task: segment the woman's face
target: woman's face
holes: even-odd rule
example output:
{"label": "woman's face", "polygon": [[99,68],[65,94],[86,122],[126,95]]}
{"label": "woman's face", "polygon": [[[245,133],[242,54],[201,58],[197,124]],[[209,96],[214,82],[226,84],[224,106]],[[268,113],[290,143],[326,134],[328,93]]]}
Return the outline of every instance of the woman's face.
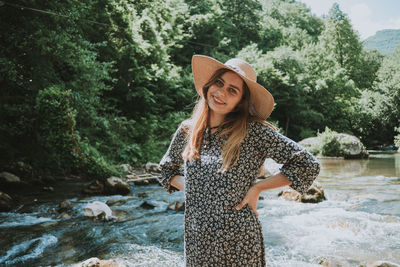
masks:
{"label": "woman's face", "polygon": [[224,73],[215,83],[210,86],[207,95],[207,101],[209,106],[212,111],[219,115],[225,115],[233,111],[236,106],[242,98],[243,94],[243,81],[238,75],[233,72],[229,71]]}

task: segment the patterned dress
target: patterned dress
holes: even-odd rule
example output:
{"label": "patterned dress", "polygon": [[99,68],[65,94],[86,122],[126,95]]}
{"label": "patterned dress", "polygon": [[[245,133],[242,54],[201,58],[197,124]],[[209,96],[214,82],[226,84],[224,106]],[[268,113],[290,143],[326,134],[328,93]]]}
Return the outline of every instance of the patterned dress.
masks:
{"label": "patterned dress", "polygon": [[207,128],[204,134],[200,155],[200,160],[184,162],[181,155],[186,143],[186,136],[180,126],[175,133],[168,150],[162,159],[159,165],[162,175],[159,181],[161,185],[167,189],[169,194],[179,190],[170,184],[171,177],[182,174],[185,178],[184,261],[186,267],[221,266],[247,266],[262,267],[266,266],[264,242],[261,225],[259,219],[247,204],[239,211],[234,208],[242,201],[250,187],[255,184],[260,169],[266,158],[271,158],[284,165],[279,170],[293,183],[289,186],[302,194],[309,188],[319,173],[320,166],[315,157],[298,144],[267,126],[258,122],[250,122],[248,133],[241,146],[240,154],[237,164],[232,168],[224,173],[218,172],[222,164],[221,154],[223,150],[218,142],[225,142],[226,138],[219,139],[218,135],[219,129],[214,134]]}

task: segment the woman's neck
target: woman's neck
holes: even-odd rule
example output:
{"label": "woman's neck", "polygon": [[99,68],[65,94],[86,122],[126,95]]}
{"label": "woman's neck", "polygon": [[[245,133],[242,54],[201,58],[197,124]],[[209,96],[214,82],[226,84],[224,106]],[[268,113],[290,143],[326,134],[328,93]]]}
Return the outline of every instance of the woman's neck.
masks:
{"label": "woman's neck", "polygon": [[220,125],[224,122],[225,118],[225,116],[220,114],[217,114],[211,110],[210,109],[210,114],[208,122],[208,126],[212,128]]}

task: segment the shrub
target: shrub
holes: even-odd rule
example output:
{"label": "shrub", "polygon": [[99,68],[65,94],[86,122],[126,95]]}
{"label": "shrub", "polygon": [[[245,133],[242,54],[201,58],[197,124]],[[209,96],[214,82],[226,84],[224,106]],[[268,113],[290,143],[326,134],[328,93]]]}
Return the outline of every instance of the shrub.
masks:
{"label": "shrub", "polygon": [[41,147],[40,157],[41,165],[50,170],[59,172],[64,174],[69,173],[78,173],[86,176],[100,179],[104,179],[112,175],[121,175],[123,171],[114,166],[93,146],[89,143],[87,138],[81,140],[79,133],[75,128],[76,122],[75,117],[77,112],[71,107],[70,98],[71,100],[71,91],[58,86],[52,86],[40,91],[36,99],[35,109],[40,118],[38,122],[38,141]]}
{"label": "shrub", "polygon": [[395,130],[395,132],[396,130],[399,134],[394,137],[394,143],[396,147],[400,148],[400,127],[396,127]]}
{"label": "shrub", "polygon": [[341,144],[337,138],[336,134],[338,133],[336,132],[331,130],[327,127],[326,127],[324,132],[320,133],[318,133],[318,135],[320,142],[320,149],[318,149],[320,154],[324,156],[333,156],[337,157],[339,156],[343,156],[344,152]]}

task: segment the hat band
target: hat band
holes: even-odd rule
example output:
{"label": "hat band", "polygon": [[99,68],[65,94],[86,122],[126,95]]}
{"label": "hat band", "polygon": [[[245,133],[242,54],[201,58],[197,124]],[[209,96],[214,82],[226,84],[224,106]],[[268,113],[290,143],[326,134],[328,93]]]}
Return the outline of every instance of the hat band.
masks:
{"label": "hat band", "polygon": [[227,66],[233,69],[240,74],[246,77],[247,77],[247,76],[243,70],[242,72],[242,69],[240,67],[228,64],[224,64]]}

